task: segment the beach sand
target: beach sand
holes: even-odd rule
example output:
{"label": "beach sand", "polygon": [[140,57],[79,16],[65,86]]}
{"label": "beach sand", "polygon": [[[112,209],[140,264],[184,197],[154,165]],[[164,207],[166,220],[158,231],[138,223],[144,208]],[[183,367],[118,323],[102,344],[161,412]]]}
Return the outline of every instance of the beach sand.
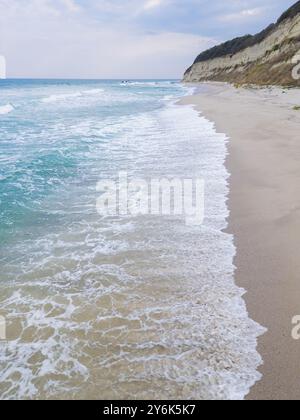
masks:
{"label": "beach sand", "polygon": [[184,99],[183,104],[194,104],[203,115],[216,123],[217,132],[225,132],[230,138],[227,166],[231,174],[229,205],[231,213],[229,223],[229,232],[234,234],[237,251],[235,262],[236,268],[236,283],[247,290],[245,298],[250,316],[269,330],[260,340],[258,349],[264,361],[262,368],[263,379],[254,386],[248,398],[263,400],[283,400],[300,399],[300,342],[292,339],[292,318],[296,315],[300,315],[300,112],[293,108],[300,103],[300,89],[285,90],[280,88],[261,89],[249,88],[237,89],[230,85],[215,83],[201,85],[201,93]]}

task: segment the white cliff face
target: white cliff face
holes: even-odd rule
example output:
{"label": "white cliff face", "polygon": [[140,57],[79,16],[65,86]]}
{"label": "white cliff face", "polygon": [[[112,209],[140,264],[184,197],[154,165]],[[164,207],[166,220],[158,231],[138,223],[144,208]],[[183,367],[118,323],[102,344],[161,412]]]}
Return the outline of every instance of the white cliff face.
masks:
{"label": "white cliff face", "polygon": [[289,84],[298,85],[299,81],[295,80],[292,76],[292,70],[295,65],[293,58],[300,49],[300,13],[293,18],[284,20],[281,24],[277,25],[271,33],[261,42],[245,49],[231,56],[229,55],[196,63],[186,73],[184,77],[184,82],[196,82],[208,80],[226,81],[240,83],[271,84]]}

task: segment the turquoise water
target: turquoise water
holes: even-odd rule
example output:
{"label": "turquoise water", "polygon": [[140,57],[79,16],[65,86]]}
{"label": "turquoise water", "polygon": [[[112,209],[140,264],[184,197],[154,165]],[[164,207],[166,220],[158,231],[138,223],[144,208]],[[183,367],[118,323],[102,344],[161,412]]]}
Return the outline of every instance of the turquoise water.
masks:
{"label": "turquoise water", "polygon": [[[228,138],[216,132],[214,126],[191,107],[178,105],[176,100],[194,90],[174,81],[134,81],[130,83],[119,81],[8,81],[0,81],[0,314],[6,321],[7,340],[0,340],[0,399],[84,398],[93,399],[218,399],[243,398],[260,375],[256,370],[262,361],[256,350],[256,338],[263,330],[249,318],[242,297],[244,291],[235,286],[233,260],[235,249],[232,235],[225,232],[228,214],[227,202],[229,174],[225,166]],[[183,179],[202,179],[205,183],[205,219],[202,226],[188,226],[181,216],[153,216],[149,215],[101,216],[96,212],[97,182],[103,179],[116,180],[120,171],[126,171],[129,177],[146,179],[172,177]]]}
{"label": "turquoise water", "polygon": [[44,229],[54,224],[63,223],[63,218],[60,214],[49,211],[49,197],[58,204],[62,214],[64,210],[64,202],[60,199],[61,195],[75,194],[82,188],[94,186],[97,181],[107,174],[107,170],[111,165],[105,153],[106,143],[119,136],[123,128],[122,123],[134,116],[134,118],[162,107],[166,98],[180,96],[184,89],[173,81],[154,82],[142,81],[124,85],[119,81],[0,81],[0,109],[10,106],[11,111],[1,115],[0,136],[1,157],[0,162],[0,239],[3,244],[13,239],[22,240],[23,235],[35,235],[31,227]]}

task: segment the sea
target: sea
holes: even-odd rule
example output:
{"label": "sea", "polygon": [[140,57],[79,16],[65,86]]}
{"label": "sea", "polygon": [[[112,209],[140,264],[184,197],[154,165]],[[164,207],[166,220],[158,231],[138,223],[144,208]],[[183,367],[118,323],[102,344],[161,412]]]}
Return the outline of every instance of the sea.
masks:
{"label": "sea", "polygon": [[[213,399],[244,399],[260,376],[258,369],[262,362],[257,350],[257,339],[264,331],[249,317],[243,297],[245,291],[236,285],[234,279],[236,250],[233,237],[227,230],[229,212],[228,199],[230,175],[225,165],[229,140],[225,134],[216,132],[215,126],[191,106],[183,106],[178,101],[196,90],[175,80],[100,81],[64,80],[1,80],[0,86],[0,399]],[[180,215],[126,214],[99,214],[96,203],[99,197],[97,185],[101,180],[116,180],[120,172],[126,172],[131,180],[176,177],[180,179],[202,179],[204,183],[204,222],[200,225],[188,225]]]}

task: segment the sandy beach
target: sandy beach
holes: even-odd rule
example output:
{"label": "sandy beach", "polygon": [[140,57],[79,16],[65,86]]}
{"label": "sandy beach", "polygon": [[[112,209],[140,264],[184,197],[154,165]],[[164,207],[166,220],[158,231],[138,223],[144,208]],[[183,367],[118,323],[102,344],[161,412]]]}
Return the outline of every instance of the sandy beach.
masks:
{"label": "sandy beach", "polygon": [[217,132],[226,133],[230,138],[227,166],[231,174],[229,205],[231,213],[229,223],[229,232],[234,234],[237,251],[235,262],[236,268],[236,283],[247,291],[245,297],[250,317],[267,328],[268,332],[260,339],[258,349],[264,361],[261,371],[263,379],[254,386],[248,398],[268,400],[300,399],[299,379],[300,375],[299,359],[300,351],[300,342],[292,339],[292,318],[300,313],[300,251],[299,246],[300,224],[300,196],[299,192],[300,178],[300,144],[299,140],[300,120],[300,111],[294,108],[300,104],[299,89],[286,90],[279,88],[262,89],[248,88],[235,88],[227,84],[210,83],[201,85],[201,93],[183,100],[184,104],[194,104],[203,115],[216,123]]}

